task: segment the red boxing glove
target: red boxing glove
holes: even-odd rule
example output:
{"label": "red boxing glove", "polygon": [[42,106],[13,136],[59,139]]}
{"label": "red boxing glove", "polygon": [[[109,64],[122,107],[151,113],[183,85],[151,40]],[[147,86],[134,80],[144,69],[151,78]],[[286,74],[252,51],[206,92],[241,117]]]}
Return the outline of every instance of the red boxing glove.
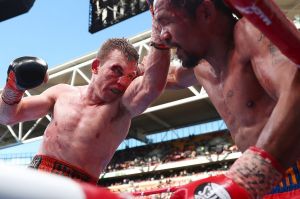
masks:
{"label": "red boxing glove", "polygon": [[173,193],[170,199],[251,199],[251,198],[247,191],[232,180],[224,175],[219,175],[195,181],[184,186]]}
{"label": "red boxing glove", "polygon": [[261,198],[271,190],[282,178],[284,171],[276,160],[273,158],[265,151],[256,147],[251,147],[245,151],[241,157],[236,161],[225,175],[220,175],[196,181],[183,186],[173,193],[171,199],[209,199],[254,199]]}
{"label": "red boxing glove", "polygon": [[107,199],[133,199],[133,196],[129,194],[117,194],[112,192],[108,189],[107,188],[99,187],[85,183],[80,183],[80,185],[84,192],[85,196],[86,199],[102,199],[100,198]]}
{"label": "red boxing glove", "polygon": [[46,62],[38,58],[34,57],[24,56],[26,57],[21,57],[14,60],[10,65],[8,69],[7,74],[8,75],[6,85],[2,93],[2,98],[5,103],[11,105],[18,103],[21,99],[25,91],[25,90],[33,88],[39,86],[44,81],[47,76],[46,72],[47,72],[48,67]]}

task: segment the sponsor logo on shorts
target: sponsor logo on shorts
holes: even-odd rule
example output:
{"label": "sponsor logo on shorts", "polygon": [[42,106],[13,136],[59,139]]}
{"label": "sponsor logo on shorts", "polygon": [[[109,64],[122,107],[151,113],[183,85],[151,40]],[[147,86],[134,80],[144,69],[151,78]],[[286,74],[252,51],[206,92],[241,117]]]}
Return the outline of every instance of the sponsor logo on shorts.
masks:
{"label": "sponsor logo on shorts", "polygon": [[75,170],[76,169],[70,168],[70,167],[58,162],[55,162],[53,168],[52,173],[56,173],[57,174],[72,177],[70,178],[80,179],[87,182],[90,181],[90,177],[87,176],[79,171]]}
{"label": "sponsor logo on shorts", "polygon": [[194,196],[195,199],[231,199],[230,195],[228,193],[225,188],[217,184],[213,183],[205,183],[203,184],[202,184],[195,189]]}
{"label": "sponsor logo on shorts", "polygon": [[39,166],[42,160],[43,159],[39,156],[35,156],[29,165],[30,168],[36,168],[36,170]]}

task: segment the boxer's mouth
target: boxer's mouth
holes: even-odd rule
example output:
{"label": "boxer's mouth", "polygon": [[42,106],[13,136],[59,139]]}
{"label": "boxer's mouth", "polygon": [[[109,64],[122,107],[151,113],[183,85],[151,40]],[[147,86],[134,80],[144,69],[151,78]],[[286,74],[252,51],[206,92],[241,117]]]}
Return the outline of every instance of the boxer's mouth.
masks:
{"label": "boxer's mouth", "polygon": [[115,88],[112,88],[111,91],[115,94],[119,95],[123,93],[124,92],[120,90]]}

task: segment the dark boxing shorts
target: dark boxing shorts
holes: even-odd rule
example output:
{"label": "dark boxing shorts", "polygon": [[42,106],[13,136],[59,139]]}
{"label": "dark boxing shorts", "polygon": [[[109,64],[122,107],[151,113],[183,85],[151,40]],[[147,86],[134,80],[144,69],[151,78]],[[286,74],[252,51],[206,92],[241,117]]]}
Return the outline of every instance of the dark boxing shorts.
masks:
{"label": "dark boxing shorts", "polygon": [[54,173],[60,175],[69,177],[73,179],[82,181],[92,183],[96,185],[97,181],[97,179],[93,177],[81,169],[78,168],[70,164],[60,160],[55,159],[55,158],[43,155],[36,155],[32,160],[29,166],[29,168],[33,168],[38,170],[45,171],[50,173]]}
{"label": "dark boxing shorts", "polygon": [[293,166],[287,169],[284,177],[280,183],[276,186],[273,188],[272,192],[264,197],[264,199],[300,199],[300,161],[297,161]]}

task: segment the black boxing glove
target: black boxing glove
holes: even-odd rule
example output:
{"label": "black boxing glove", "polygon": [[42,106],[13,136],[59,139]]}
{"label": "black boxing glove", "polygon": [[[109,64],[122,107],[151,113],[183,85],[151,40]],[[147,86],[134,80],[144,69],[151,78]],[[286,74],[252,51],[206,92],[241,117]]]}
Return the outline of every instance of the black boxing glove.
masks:
{"label": "black boxing glove", "polygon": [[11,63],[8,69],[7,74],[8,75],[5,87],[2,93],[2,100],[7,104],[12,105],[18,103],[21,99],[25,91],[25,90],[33,88],[38,86],[43,83],[47,74],[48,65],[45,61],[41,59],[36,57],[25,56],[16,59]]}

